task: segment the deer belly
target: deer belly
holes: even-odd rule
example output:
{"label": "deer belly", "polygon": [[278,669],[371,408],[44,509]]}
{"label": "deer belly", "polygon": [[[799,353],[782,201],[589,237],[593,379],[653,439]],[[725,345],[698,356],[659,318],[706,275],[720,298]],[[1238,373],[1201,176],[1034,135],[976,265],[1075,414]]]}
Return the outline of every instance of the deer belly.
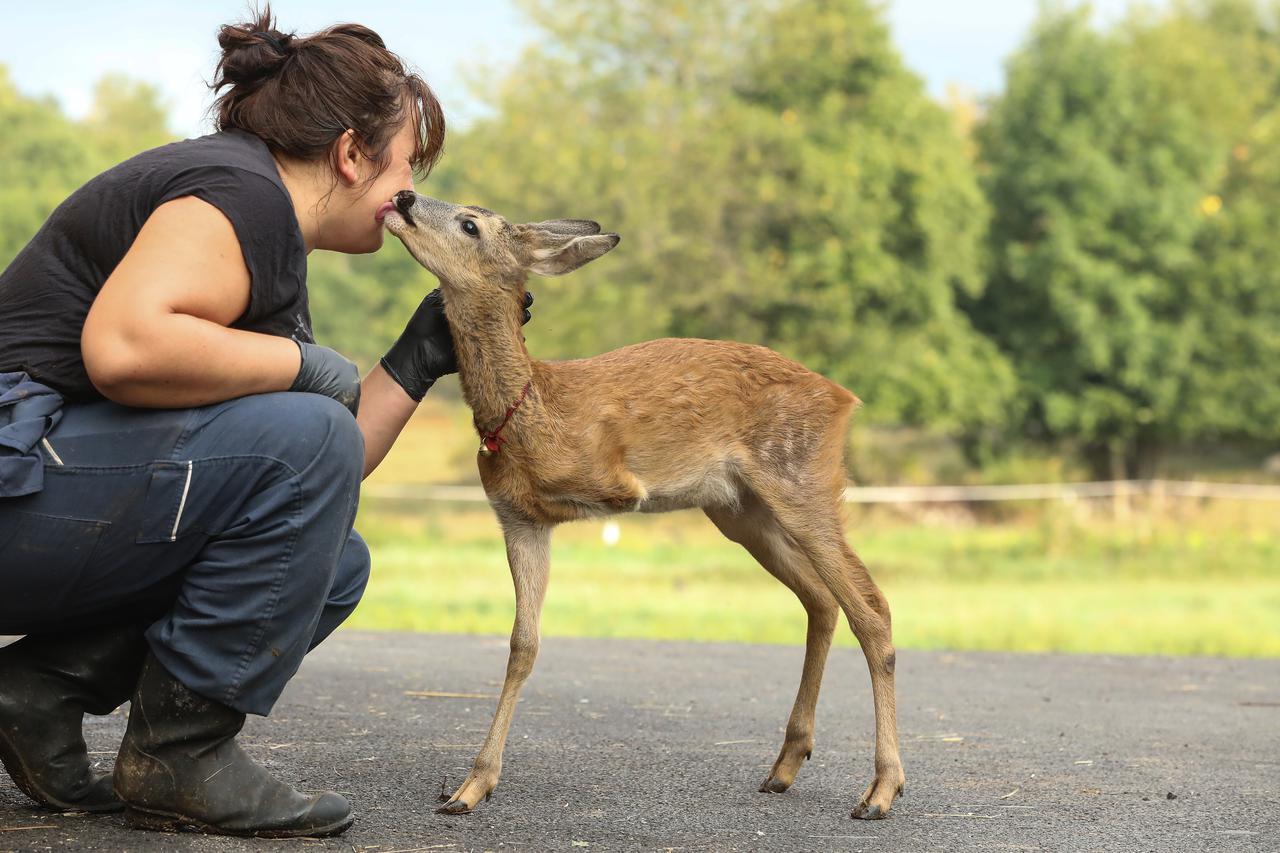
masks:
{"label": "deer belly", "polygon": [[693,508],[716,507],[729,508],[738,506],[741,498],[738,479],[731,465],[725,463],[701,472],[693,472],[688,477],[672,482],[650,486],[646,498],[635,508],[643,513],[659,513]]}
{"label": "deer belly", "polygon": [[562,521],[605,516],[629,512],[658,513],[701,507],[736,507],[740,501],[739,479],[732,464],[722,461],[703,469],[684,472],[682,476],[657,478],[657,482],[645,481],[629,470],[618,471],[615,482],[607,484],[562,483],[539,491],[540,514],[550,520]]}

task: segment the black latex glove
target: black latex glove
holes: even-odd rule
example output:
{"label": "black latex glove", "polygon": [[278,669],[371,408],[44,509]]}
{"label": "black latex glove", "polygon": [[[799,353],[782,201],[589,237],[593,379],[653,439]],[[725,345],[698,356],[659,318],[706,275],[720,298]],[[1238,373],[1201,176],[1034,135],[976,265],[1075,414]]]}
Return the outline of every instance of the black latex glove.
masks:
{"label": "black latex glove", "polygon": [[[425,297],[410,319],[404,331],[380,362],[386,372],[413,399],[420,402],[438,378],[458,371],[456,355],[441,293],[438,287]],[[529,307],[533,302],[533,294],[525,293],[523,322],[527,323],[531,318]]]}
{"label": "black latex glove", "polygon": [[360,375],[356,365],[336,351],[326,347],[294,340],[301,350],[301,363],[299,371],[289,390],[322,394],[336,400],[345,406],[355,415],[358,411],[360,392]]}

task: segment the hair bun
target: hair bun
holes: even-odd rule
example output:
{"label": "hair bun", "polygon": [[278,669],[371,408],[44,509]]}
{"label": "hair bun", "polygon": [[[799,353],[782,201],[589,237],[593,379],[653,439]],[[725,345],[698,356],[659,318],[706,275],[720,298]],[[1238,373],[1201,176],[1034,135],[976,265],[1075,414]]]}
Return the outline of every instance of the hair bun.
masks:
{"label": "hair bun", "polygon": [[225,25],[220,28],[218,42],[222,50],[222,56],[218,64],[217,71],[223,81],[235,85],[251,85],[272,75],[280,69],[297,48],[293,44],[294,34],[276,31],[269,11],[256,21],[235,25]]}
{"label": "hair bun", "polygon": [[251,35],[264,41],[271,45],[278,52],[285,54],[291,52],[290,45],[294,37],[292,34],[275,34],[262,31],[252,33]]}

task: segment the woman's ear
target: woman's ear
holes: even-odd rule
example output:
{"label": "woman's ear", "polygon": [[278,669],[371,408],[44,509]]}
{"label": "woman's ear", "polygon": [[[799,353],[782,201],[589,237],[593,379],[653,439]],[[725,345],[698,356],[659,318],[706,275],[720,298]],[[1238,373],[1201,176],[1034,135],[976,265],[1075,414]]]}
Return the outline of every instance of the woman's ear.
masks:
{"label": "woman's ear", "polygon": [[334,143],[337,147],[337,154],[336,161],[338,174],[348,187],[354,187],[361,182],[360,165],[364,158],[356,143],[354,130],[349,128]]}

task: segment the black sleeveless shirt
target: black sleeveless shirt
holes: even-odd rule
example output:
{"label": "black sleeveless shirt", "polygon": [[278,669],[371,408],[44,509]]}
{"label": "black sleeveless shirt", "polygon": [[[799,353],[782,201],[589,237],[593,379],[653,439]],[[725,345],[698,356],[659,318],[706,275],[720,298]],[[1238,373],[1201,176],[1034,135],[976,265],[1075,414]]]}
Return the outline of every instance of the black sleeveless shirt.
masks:
{"label": "black sleeveless shirt", "polygon": [[268,149],[258,136],[239,130],[228,130],[147,150],[91,179],[57,207],[33,238],[0,275],[0,373],[22,371],[72,400],[103,399],[86,374],[79,341],[89,308],[104,283],[130,247],[147,218],[161,204],[182,196],[195,196],[217,207],[233,225],[252,282],[248,309],[231,327],[313,342],[306,286],[306,250],[291,200]]}

